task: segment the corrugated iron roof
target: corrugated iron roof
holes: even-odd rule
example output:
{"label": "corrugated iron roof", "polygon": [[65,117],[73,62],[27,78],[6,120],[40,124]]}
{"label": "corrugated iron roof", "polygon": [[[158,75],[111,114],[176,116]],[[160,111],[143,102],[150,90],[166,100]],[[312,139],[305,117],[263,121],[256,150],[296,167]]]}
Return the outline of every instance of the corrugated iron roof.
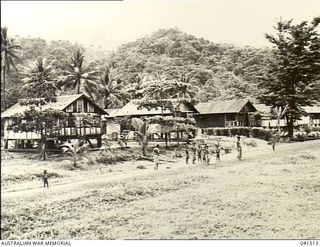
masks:
{"label": "corrugated iron roof", "polygon": [[[85,96],[90,101],[98,107],[104,112],[104,110],[96,104],[89,99],[89,98],[82,94],[76,94],[74,95],[69,95],[57,96],[56,98],[57,102],[51,102],[44,105],[42,107],[43,110],[51,108],[52,109],[59,110],[63,110],[72,103],[76,100],[82,96]],[[1,118],[3,118],[10,117],[18,113],[22,113],[30,107],[25,105],[20,105],[19,101],[18,103],[9,108],[1,114]]]}
{"label": "corrugated iron roof", "polygon": [[201,115],[202,114],[209,114],[228,113],[237,113],[250,101],[246,99],[242,99],[240,100],[233,100],[223,101],[219,101],[204,103],[200,103],[195,106],[195,107]]}
{"label": "corrugated iron roof", "polygon": [[[120,109],[112,115],[115,117],[126,116],[149,115],[161,115],[162,113],[160,106],[158,109],[154,109],[154,108],[149,110],[146,108],[144,108],[138,109],[139,105],[134,103],[135,102],[130,101],[130,102],[126,104],[123,108]],[[171,111],[167,110],[165,110],[164,109],[163,114],[171,114]]]}
{"label": "corrugated iron roof", "polygon": [[103,110],[109,114],[110,115],[106,117],[113,117],[117,112],[118,111],[121,109],[105,109]]}
{"label": "corrugated iron roof", "polygon": [[260,112],[264,113],[269,114],[272,110],[271,106],[268,106],[264,104],[253,104],[256,109]]}

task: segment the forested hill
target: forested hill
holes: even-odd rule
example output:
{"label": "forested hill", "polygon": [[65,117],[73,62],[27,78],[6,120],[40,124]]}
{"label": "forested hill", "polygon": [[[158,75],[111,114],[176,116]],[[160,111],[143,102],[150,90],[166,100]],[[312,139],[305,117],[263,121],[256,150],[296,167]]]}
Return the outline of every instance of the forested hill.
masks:
{"label": "forested hill", "polygon": [[[169,80],[174,79],[196,85],[198,89],[194,90],[196,99],[203,102],[218,99],[226,99],[247,98],[255,101],[257,93],[257,77],[266,67],[263,62],[271,54],[271,49],[258,49],[250,47],[239,47],[223,44],[216,44],[202,38],[197,38],[175,28],[171,29],[162,29],[144,38],[123,45],[117,50],[113,52],[108,52],[96,47],[88,47],[61,40],[48,42],[40,38],[24,37],[15,37],[15,43],[21,44],[20,59],[17,63],[18,71],[12,70],[6,76],[6,93],[7,107],[16,103],[18,99],[17,94],[21,98],[25,97],[19,90],[24,85],[23,80],[31,70],[26,75],[25,68],[33,68],[34,64],[38,57],[57,61],[54,78],[58,79],[65,75],[66,67],[66,62],[70,62],[75,50],[80,49],[84,56],[84,66],[89,65],[91,61],[95,61],[94,66],[90,70],[105,73],[101,69],[107,66],[108,82],[103,93],[91,88],[89,93],[99,100],[101,94],[113,101],[115,100],[108,93],[118,93],[119,89],[127,91],[117,102],[113,102],[109,107],[120,107],[131,99],[139,96],[136,92],[141,88],[141,84],[157,75]],[[97,84],[101,83],[99,76],[91,81]],[[76,89],[72,91],[63,91],[62,93],[72,93]]]}
{"label": "forested hill", "polygon": [[264,60],[270,53],[270,49],[258,49],[251,47],[237,47],[232,45],[220,44],[216,44],[202,38],[197,38],[191,35],[184,33],[174,27],[173,29],[162,29],[156,32],[151,35],[133,42],[127,43],[114,52],[109,60],[111,64],[115,69],[118,77],[127,84],[133,84],[137,86],[149,75],[157,72],[165,75],[168,79],[173,78],[187,81],[200,87],[196,97],[201,101],[205,102],[212,99],[219,98],[223,99],[248,98],[255,100],[257,92],[257,80],[256,76],[264,69]]}

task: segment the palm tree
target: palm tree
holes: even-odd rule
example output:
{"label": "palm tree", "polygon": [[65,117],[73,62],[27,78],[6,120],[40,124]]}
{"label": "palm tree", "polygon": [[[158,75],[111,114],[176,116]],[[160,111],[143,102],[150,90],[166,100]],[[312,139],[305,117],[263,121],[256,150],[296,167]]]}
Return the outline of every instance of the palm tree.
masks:
{"label": "palm tree", "polygon": [[166,90],[166,86],[168,81],[166,77],[167,76],[161,73],[157,72],[154,74],[150,75],[148,79],[143,82],[141,86],[142,87],[141,92],[142,93],[144,98],[151,99],[156,99],[161,101],[163,99],[167,97],[168,96],[163,94]]}
{"label": "palm tree", "polygon": [[127,124],[128,124],[134,129],[134,133],[140,143],[142,148],[142,152],[143,156],[146,156],[146,150],[148,143],[148,136],[152,134],[148,132],[148,122],[146,119],[145,121],[138,118],[132,118],[128,120]]}
{"label": "palm tree", "polygon": [[86,155],[87,157],[87,150],[89,149],[90,145],[89,143],[84,143],[86,142],[77,140],[76,142],[72,144],[70,143],[66,143],[62,145],[59,146],[59,148],[61,148],[63,152],[63,154],[68,154],[73,157],[73,165],[76,169],[77,165],[77,161],[81,158],[85,158]]}
{"label": "palm tree", "polygon": [[66,63],[64,67],[64,75],[62,79],[62,87],[67,88],[65,89],[72,88],[76,94],[85,93],[91,98],[93,99],[94,91],[98,90],[96,82],[98,78],[98,71],[94,69],[94,63],[89,63],[88,65],[84,65],[84,56],[80,49],[77,49],[73,54],[69,62]]}
{"label": "palm tree", "polygon": [[127,103],[130,96],[129,93],[124,90],[124,85],[120,79],[116,79],[112,78],[112,76],[111,71],[109,67],[103,67],[103,72],[98,84],[99,92],[102,96],[104,108],[116,108],[121,107],[126,103]]}
{"label": "palm tree", "polygon": [[3,89],[2,102],[3,102],[2,106],[4,109],[6,105],[5,96],[5,88],[6,84],[5,83],[6,77],[6,73],[9,73],[12,66],[17,71],[16,62],[17,61],[21,62],[21,59],[17,56],[18,52],[21,48],[21,46],[17,44],[14,44],[14,40],[9,38],[7,34],[8,29],[9,28],[5,27],[1,29],[1,58],[2,78],[2,91]]}
{"label": "palm tree", "polygon": [[148,77],[149,76],[148,74],[140,73],[135,73],[137,74],[133,74],[131,78],[129,78],[129,84],[127,87],[127,91],[131,96],[131,98],[136,99],[142,98],[143,95],[140,93],[139,93],[142,88],[143,88],[142,86],[144,82]]}
{"label": "palm tree", "polygon": [[48,101],[55,98],[57,89],[56,84],[56,74],[55,65],[56,61],[49,62],[45,59],[39,57],[34,63],[29,65],[29,66],[24,68],[24,73],[23,71],[24,78],[22,81],[26,84],[24,84],[19,92],[24,93],[29,97],[34,98],[44,98]]}

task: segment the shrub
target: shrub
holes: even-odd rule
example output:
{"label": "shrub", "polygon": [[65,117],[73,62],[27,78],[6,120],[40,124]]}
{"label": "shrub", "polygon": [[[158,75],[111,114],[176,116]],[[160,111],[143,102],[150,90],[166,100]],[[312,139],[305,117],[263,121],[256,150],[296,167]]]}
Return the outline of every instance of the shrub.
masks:
{"label": "shrub", "polygon": [[137,169],[145,169],[147,168],[143,165],[139,165],[138,164]]}
{"label": "shrub", "polygon": [[221,129],[216,129],[216,135],[218,136],[222,136],[222,132]]}
{"label": "shrub", "polygon": [[251,139],[245,139],[244,142],[245,145],[248,146],[257,147],[257,144],[255,140]]}
{"label": "shrub", "polygon": [[96,160],[98,161],[96,162],[108,164],[112,164],[123,161],[127,161],[136,160],[140,159],[140,156],[136,154],[119,154],[113,153],[115,154],[105,155],[99,155]]}
{"label": "shrub", "polygon": [[231,129],[230,130],[231,136],[235,136],[239,134],[239,129],[237,128],[233,128]]}
{"label": "shrub", "polygon": [[304,134],[298,134],[294,136],[293,139],[295,141],[302,142],[306,140],[307,140],[307,136]]}
{"label": "shrub", "polygon": [[273,132],[269,130],[257,128],[252,128],[250,132],[250,134],[252,137],[268,141],[272,138],[273,134]]}
{"label": "shrub", "polygon": [[240,127],[235,127],[231,128],[223,128],[207,129],[206,132],[207,133],[211,135],[211,132],[213,135],[220,136],[236,136],[238,135],[256,138],[268,141],[272,138],[273,134],[273,131],[260,128]]}
{"label": "shrub", "polygon": [[305,152],[303,153],[301,153],[298,157],[305,160],[315,160],[316,158],[317,157],[312,154]]}
{"label": "shrub", "polygon": [[249,137],[250,135],[250,128],[239,128],[239,135],[245,136]]}
{"label": "shrub", "polygon": [[225,136],[230,136],[230,133],[228,128],[224,128],[223,130],[222,128],[222,135]]}

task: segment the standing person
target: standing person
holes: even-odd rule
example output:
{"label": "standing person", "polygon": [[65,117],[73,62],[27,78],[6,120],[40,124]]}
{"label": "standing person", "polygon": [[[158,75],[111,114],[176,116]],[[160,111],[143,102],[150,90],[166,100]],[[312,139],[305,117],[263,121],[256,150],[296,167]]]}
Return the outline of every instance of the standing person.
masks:
{"label": "standing person", "polygon": [[207,144],[205,144],[203,154],[204,152],[204,161],[208,166],[210,161],[209,156],[209,148]]}
{"label": "standing person", "polygon": [[154,170],[158,170],[159,162],[159,156],[160,152],[159,145],[158,143],[154,149],[153,148],[154,160]]}
{"label": "standing person", "polygon": [[196,159],[196,155],[197,149],[195,145],[195,143],[193,143],[191,148],[192,158],[192,164],[195,164]]}
{"label": "standing person", "polygon": [[188,164],[189,158],[190,156],[189,147],[187,144],[186,148],[185,153],[186,151],[186,164]]}
{"label": "standing person", "polygon": [[276,139],[275,135],[274,137],[271,138],[271,143],[273,151],[275,151]]}
{"label": "standing person", "polygon": [[202,157],[203,153],[202,155],[203,149],[202,151],[202,147],[199,143],[197,151],[198,157],[198,163],[202,163]]}
{"label": "standing person", "polygon": [[242,159],[242,149],[240,140],[240,136],[238,136],[237,139],[236,145],[238,153],[238,156],[237,157],[239,161]]}
{"label": "standing person", "polygon": [[49,188],[48,177],[47,170],[44,170],[43,175],[44,187],[48,186],[46,187]]}
{"label": "standing person", "polygon": [[219,163],[220,161],[220,148],[219,144],[216,144],[216,151],[215,149],[216,155],[216,159]]}
{"label": "standing person", "polygon": [[274,152],[275,150],[275,141],[273,139],[272,144],[272,148]]}

